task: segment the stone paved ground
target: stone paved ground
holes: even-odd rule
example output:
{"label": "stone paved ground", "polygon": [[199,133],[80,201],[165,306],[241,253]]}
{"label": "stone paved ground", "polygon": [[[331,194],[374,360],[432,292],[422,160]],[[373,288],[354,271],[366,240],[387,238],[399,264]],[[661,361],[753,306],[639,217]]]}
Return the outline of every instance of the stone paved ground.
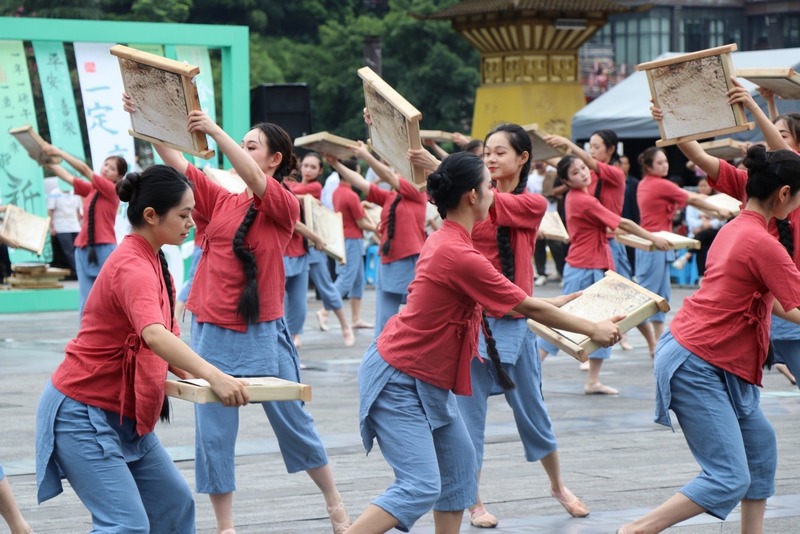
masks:
{"label": "stone paved ground", "polygon": [[[549,495],[546,477],[540,465],[525,463],[511,413],[502,398],[491,399],[482,490],[486,505],[502,520],[496,532],[515,533],[587,534],[612,533],[619,524],[634,518],[663,501],[698,472],[681,434],[653,424],[653,372],[642,337],[632,332],[633,352],[616,351],[603,368],[603,381],[621,390],[620,397],[585,396],[582,391],[583,376],[575,361],[563,354],[544,361],[544,391],[558,438],[564,480],[593,510],[589,518],[570,519]],[[91,530],[89,514],[68,487],[63,495],[36,506],[33,467],[33,440],[36,403],[42,386],[61,359],[64,344],[77,330],[76,312],[17,315],[0,315],[0,457],[21,507],[39,534],[85,532]],[[366,458],[358,437],[357,370],[360,358],[372,338],[370,332],[358,331],[356,347],[344,348],[334,320],[329,334],[318,331],[314,314],[318,305],[311,297],[306,332],[300,354],[308,368],[302,374],[303,381],[314,386],[314,399],[308,406],[324,439],[340,490],[351,513],[356,516],[393,478],[377,448]],[[272,432],[260,408],[243,408],[237,455],[238,490],[234,506],[239,533],[330,533],[322,498],[306,474],[286,475]],[[775,497],[769,500],[765,533],[783,534],[800,532],[800,393],[775,371],[766,375],[762,405],[777,431],[780,455]],[[189,403],[174,402],[174,423],[156,430],[189,483],[193,484],[193,414]],[[688,534],[739,533],[738,509],[724,523],[704,515],[671,530]],[[197,524],[199,534],[215,533],[213,515],[206,496],[197,495]],[[429,513],[411,531],[416,534],[433,534],[432,517]],[[364,317],[373,316],[374,292],[366,291]],[[558,294],[558,287],[551,285],[536,289],[541,297]],[[673,310],[691,290],[674,289]],[[479,532],[465,521],[463,532]]]}

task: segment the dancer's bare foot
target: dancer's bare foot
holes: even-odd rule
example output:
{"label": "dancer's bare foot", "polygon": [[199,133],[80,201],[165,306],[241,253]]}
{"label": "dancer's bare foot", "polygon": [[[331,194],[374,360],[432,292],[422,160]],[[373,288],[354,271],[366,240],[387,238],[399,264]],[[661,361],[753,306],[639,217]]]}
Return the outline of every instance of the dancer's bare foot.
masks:
{"label": "dancer's bare foot", "polygon": [[785,364],[779,363],[775,364],[775,368],[789,380],[792,385],[796,385],[796,378]]}
{"label": "dancer's bare foot", "polygon": [[348,326],[343,328],[342,332],[344,340],[344,345],[347,347],[352,347],[355,343],[355,337],[352,328]]}
{"label": "dancer's bare foot", "polygon": [[318,321],[319,329],[322,331],[326,332],[329,330],[328,323],[328,315],[326,310],[322,309],[316,312],[316,317]]}
{"label": "dancer's bare foot", "polygon": [[359,320],[353,322],[352,324],[352,328],[355,329],[373,329],[375,324],[371,324],[359,319]]}

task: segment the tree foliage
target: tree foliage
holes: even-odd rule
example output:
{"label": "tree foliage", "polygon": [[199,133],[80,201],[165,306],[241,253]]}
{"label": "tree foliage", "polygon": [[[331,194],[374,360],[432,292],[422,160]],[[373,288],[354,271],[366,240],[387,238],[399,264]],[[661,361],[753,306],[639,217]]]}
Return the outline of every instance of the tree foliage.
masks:
{"label": "tree foliage", "polygon": [[250,45],[251,86],[267,83],[308,83],[311,90],[313,128],[317,131],[326,130],[352,138],[364,138],[362,82],[355,72],[364,65],[363,46],[365,37],[379,36],[381,40],[382,76],[423,113],[422,128],[469,131],[475,90],[479,82],[479,58],[477,52],[446,23],[419,18],[459,0],[306,0],[286,1],[264,0],[0,0],[0,15],[35,17],[247,25],[251,30]]}

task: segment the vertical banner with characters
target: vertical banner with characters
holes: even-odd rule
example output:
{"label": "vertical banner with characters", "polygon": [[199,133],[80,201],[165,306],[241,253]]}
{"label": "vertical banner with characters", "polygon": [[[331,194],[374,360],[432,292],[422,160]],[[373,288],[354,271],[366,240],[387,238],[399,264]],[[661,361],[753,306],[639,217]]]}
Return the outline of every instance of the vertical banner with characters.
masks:
{"label": "vertical banner with characters", "polygon": [[[128,113],[123,110],[122,97],[124,90],[118,59],[109,52],[114,43],[81,43],[75,42],[74,48],[92,160],[92,165],[95,170],[99,169],[105,159],[113,155],[122,156],[128,163],[129,170],[133,168],[135,161],[134,138],[128,133],[131,123]],[[118,242],[128,233],[130,228],[125,213],[127,206],[121,203],[116,225],[116,230]]]}
{"label": "vertical banner with characters", "polygon": [[[13,204],[30,213],[41,216],[46,216],[46,200],[43,185],[43,174],[36,162],[29,157],[25,149],[7,131],[12,128],[29,125],[38,130],[29,74],[25,53],[22,41],[0,41],[0,201],[4,204]],[[11,254],[12,262],[34,261],[38,259],[34,254],[23,250],[14,250]]]}
{"label": "vertical banner with characters", "polygon": [[[207,47],[187,46],[175,46],[175,50],[177,59],[199,67],[201,71],[194,79],[198,92],[199,100],[201,107],[213,121],[217,122],[216,115],[213,80],[210,59]],[[217,168],[217,156],[209,160],[205,160],[195,156],[193,163],[199,168],[206,166]],[[214,139],[208,136],[209,149],[219,152]]]}
{"label": "vertical banner with characters", "polygon": [[[33,46],[50,135],[50,142],[80,160],[86,160],[80,126],[69,69],[66,58],[63,43],[48,41],[33,41]],[[59,187],[64,190],[70,189],[69,183],[59,180]],[[65,162],[63,164],[73,175],[78,173]]]}

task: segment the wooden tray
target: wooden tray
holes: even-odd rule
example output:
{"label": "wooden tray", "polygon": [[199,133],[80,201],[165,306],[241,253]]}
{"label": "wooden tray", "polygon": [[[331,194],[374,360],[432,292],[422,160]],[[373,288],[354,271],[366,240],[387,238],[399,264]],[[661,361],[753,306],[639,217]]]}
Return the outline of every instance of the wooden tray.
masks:
{"label": "wooden tray", "polygon": [[[700,249],[700,241],[667,231],[652,232],[654,235],[665,238],[670,242],[672,250],[689,249]],[[640,249],[647,251],[653,251],[657,250],[651,241],[631,234],[624,234],[615,236],[617,241],[627,246]]]}
{"label": "wooden tray", "polygon": [[203,168],[204,174],[213,182],[229,191],[230,192],[236,194],[243,192],[248,187],[241,177],[237,174],[228,170],[217,169],[207,166]]}
{"label": "wooden tray", "polygon": [[189,112],[201,109],[197,89],[193,79],[200,71],[199,67],[120,45],[116,45],[110,48],[110,53],[118,58],[125,91],[133,100],[136,106],[136,112],[130,114],[133,128],[128,132],[133,136],[150,142],[159,144],[206,159],[213,157],[215,152],[209,149],[206,135],[201,132],[189,132],[187,125]]}
{"label": "wooden tray", "polygon": [[297,138],[294,142],[295,146],[313,150],[321,154],[330,154],[340,160],[346,160],[354,157],[354,154],[350,147],[357,146],[357,142],[346,138],[340,137],[325,131]]}
{"label": "wooden tray", "polygon": [[538,234],[544,236],[545,239],[564,242],[565,243],[569,243],[569,235],[558,212],[546,212],[541,222],[538,230]]}
{"label": "wooden tray", "polygon": [[700,143],[700,147],[709,155],[726,160],[731,160],[745,156],[747,144],[746,143],[729,138],[723,139]]}
{"label": "wooden tray", "polygon": [[[290,400],[301,400],[307,402],[311,401],[312,395],[311,386],[293,382],[274,377],[250,377],[245,379],[251,384],[247,387],[251,402],[256,402]],[[212,390],[206,381],[202,379],[191,379],[187,380],[167,380],[165,388],[166,395],[200,404],[220,402],[219,398]]]}
{"label": "wooden tray", "polygon": [[755,125],[747,121],[743,106],[739,104],[728,105],[726,93],[734,87],[731,78],[734,74],[731,53],[737,49],[736,44],[731,44],[640,64],[637,70],[646,72],[653,103],[663,111],[664,119],[658,122],[661,138],[655,145],[662,147],[688,141],[725,135],[752,129]]}
{"label": "wooden tray", "polygon": [[305,224],[311,231],[321,236],[325,243],[324,252],[331,257],[343,264],[346,260],[344,231],[343,230],[342,214],[334,211],[324,206],[309,195],[303,196],[305,219]]}
{"label": "wooden tray", "polygon": [[362,78],[366,106],[370,114],[372,124],[369,129],[370,133],[370,146],[389,165],[395,169],[404,177],[421,189],[425,188],[427,176],[424,168],[412,165],[407,156],[408,150],[421,148],[419,123],[423,115],[400,94],[367,66],[358,70],[358,75]]}
{"label": "wooden tray", "polygon": [[9,204],[5,213],[0,215],[3,219],[0,228],[0,242],[15,248],[20,248],[31,251],[41,256],[49,231],[50,217],[40,217],[26,212],[14,205]]}
{"label": "wooden tray", "polygon": [[[604,320],[616,315],[626,315],[624,319],[617,323],[621,332],[626,332],[658,312],[669,312],[669,305],[665,299],[636,284],[612,271],[607,271],[604,278],[584,290],[578,298],[566,304],[562,309],[582,318],[594,321]],[[582,362],[586,361],[591,353],[601,347],[584,335],[562,330],[553,329],[535,321],[528,319],[528,326],[536,335],[559,347],[563,351]]]}
{"label": "wooden tray", "polygon": [[421,139],[426,140],[431,140],[437,143],[448,142],[453,142],[453,133],[440,130],[420,130],[420,135]]}
{"label": "wooden tray", "polygon": [[538,128],[538,124],[532,123],[521,127],[528,132],[532,145],[532,152],[531,159],[535,161],[545,161],[554,158],[562,158],[567,152],[561,148],[556,148],[549,145],[543,140],[548,134]]}
{"label": "wooden tray", "polygon": [[737,69],[736,73],[737,77],[742,77],[761,87],[772,90],[774,94],[785,99],[800,99],[800,74],[796,73],[792,68],[769,68]]}
{"label": "wooden tray", "polygon": [[29,125],[16,128],[12,128],[9,132],[26,150],[32,159],[42,166],[49,165],[56,165],[62,162],[61,156],[51,156],[44,154],[43,149],[47,142]]}
{"label": "wooden tray", "polygon": [[[717,207],[731,211],[732,215],[737,216],[741,211],[742,205],[741,201],[733,197],[723,193],[718,193],[708,196],[705,201]],[[704,210],[702,211],[714,219],[716,214],[709,213]]]}

